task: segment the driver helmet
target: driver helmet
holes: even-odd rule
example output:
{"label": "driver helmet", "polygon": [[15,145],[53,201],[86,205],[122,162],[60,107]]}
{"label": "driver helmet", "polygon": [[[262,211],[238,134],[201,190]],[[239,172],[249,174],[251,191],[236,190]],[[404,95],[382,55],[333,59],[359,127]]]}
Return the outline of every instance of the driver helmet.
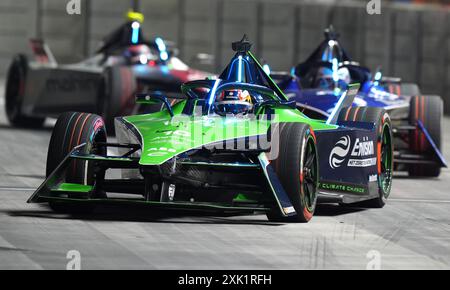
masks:
{"label": "driver helmet", "polygon": [[329,68],[325,67],[322,67],[318,69],[316,76],[316,82],[315,87],[317,87],[323,89],[328,89],[333,88],[334,84],[333,75],[333,70]]}
{"label": "driver helmet", "polygon": [[342,67],[338,69],[338,76],[339,80],[343,81],[346,84],[350,84],[351,82],[351,78],[349,69],[346,67]]}
{"label": "driver helmet", "polygon": [[127,56],[132,64],[141,64],[146,65],[144,64],[154,63],[157,59],[155,55],[153,54],[148,46],[144,44],[139,44],[141,45],[129,46],[125,52],[125,56]]}
{"label": "driver helmet", "polygon": [[329,68],[325,67],[323,67],[318,70],[316,80],[316,86],[323,89],[328,89],[333,88],[337,84],[338,87],[346,87],[346,85],[350,84],[351,80],[350,72],[349,72],[348,68],[344,67],[339,68],[337,72],[337,78],[335,81],[333,74],[333,70]]}
{"label": "driver helmet", "polygon": [[235,89],[227,90],[222,92],[217,98],[215,106],[217,114],[222,115],[231,114],[236,115],[241,114],[246,115],[253,107],[252,98],[250,94],[247,90]]}

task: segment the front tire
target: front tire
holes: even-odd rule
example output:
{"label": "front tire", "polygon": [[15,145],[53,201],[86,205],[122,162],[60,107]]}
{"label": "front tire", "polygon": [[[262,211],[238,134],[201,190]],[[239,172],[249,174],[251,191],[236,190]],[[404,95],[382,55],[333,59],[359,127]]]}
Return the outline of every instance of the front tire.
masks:
{"label": "front tire", "polygon": [[319,171],[318,155],[315,136],[312,129],[308,124],[300,123],[279,123],[279,154],[277,159],[272,162],[275,171],[294,208],[297,213],[295,216],[287,217],[282,216],[277,207],[266,215],[270,221],[293,222],[300,222],[305,223],[310,221],[314,214],[317,202]]}
{"label": "front tire", "polygon": [[[106,155],[106,149],[96,144],[100,142],[106,142],[106,130],[102,118],[98,115],[86,113],[68,112],[61,115],[58,119],[53,130],[48,151],[46,169],[46,176],[48,177],[71,151],[77,146],[84,143],[87,144],[82,148],[82,153],[89,154]],[[94,169],[85,161],[77,160],[72,162],[66,171],[66,177],[65,182],[89,185],[93,185],[95,181]],[[93,206],[62,201],[48,203],[50,207],[57,212],[74,213],[84,213],[91,212],[94,208]],[[87,196],[83,198],[88,198],[91,196]]]}
{"label": "front tire", "polygon": [[15,56],[8,72],[5,95],[5,109],[8,120],[10,124],[16,127],[29,128],[41,128],[46,118],[33,117],[25,116],[22,112],[22,104],[25,92],[25,87],[28,68],[28,61],[26,55],[20,54]]}

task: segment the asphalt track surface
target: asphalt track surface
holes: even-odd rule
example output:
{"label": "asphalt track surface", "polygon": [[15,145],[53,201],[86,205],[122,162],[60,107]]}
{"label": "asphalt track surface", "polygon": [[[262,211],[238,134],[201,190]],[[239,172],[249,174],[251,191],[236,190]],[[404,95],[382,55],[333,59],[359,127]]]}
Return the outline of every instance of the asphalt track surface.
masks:
{"label": "asphalt track surface", "polygon": [[[372,209],[344,208],[332,205],[320,206],[310,224],[291,224],[269,223],[264,215],[218,216],[172,212],[167,213],[145,208],[130,208],[106,207],[89,216],[70,216],[51,212],[45,205],[27,204],[27,199],[44,178],[46,154],[52,126],[50,121],[43,130],[24,130],[11,128],[6,121],[3,106],[3,89],[0,85],[0,269],[66,269],[68,251],[75,250],[80,253],[80,264],[82,269],[365,269],[370,261],[380,261],[381,269],[450,269],[450,170],[444,169],[439,179],[411,179],[396,175],[389,204],[384,209]],[[445,150],[446,159],[450,161],[450,117],[444,120]]]}

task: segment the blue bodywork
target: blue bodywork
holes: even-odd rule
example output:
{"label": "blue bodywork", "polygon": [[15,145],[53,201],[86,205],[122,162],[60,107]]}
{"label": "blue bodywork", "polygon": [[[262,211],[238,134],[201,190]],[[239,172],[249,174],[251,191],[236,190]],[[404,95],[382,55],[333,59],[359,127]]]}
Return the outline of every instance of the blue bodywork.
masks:
{"label": "blue bodywork", "polygon": [[347,88],[350,83],[360,83],[360,90],[354,101],[354,106],[384,107],[388,112],[397,109],[408,108],[411,96],[403,95],[401,93],[399,85],[390,85],[383,77],[380,70],[373,74],[368,69],[351,60],[338,41],[336,33],[328,30],[325,34],[326,38],[305,62],[298,65],[292,69],[290,74],[271,74],[280,87],[291,100],[295,100],[300,106],[315,111],[325,118],[330,114],[342,94]]}
{"label": "blue bodywork", "polygon": [[[402,92],[402,86],[399,79],[383,77],[380,68],[374,74],[367,68],[352,60],[341,46],[338,40],[338,35],[331,27],[325,30],[325,39],[305,61],[292,68],[291,73],[271,73],[272,77],[290,100],[295,101],[299,109],[312,118],[321,119],[327,119],[335,107],[340,98],[351,83],[360,83],[360,90],[354,99],[353,106],[381,107],[387,111],[394,122],[394,132],[399,140],[406,140],[398,132],[402,131],[401,127],[409,126],[409,130],[419,129],[427,136],[427,140],[433,149],[434,158],[440,167],[446,167],[446,162],[442,154],[423,124],[410,124],[410,101],[413,96],[411,91]],[[398,151],[396,163],[413,163],[413,159],[402,153],[409,153],[406,151]],[[395,124],[399,125],[399,130],[395,129]]]}
{"label": "blue bodywork", "polygon": [[[294,76],[287,81],[279,83],[280,87],[291,100],[295,100],[301,107],[305,107],[315,111],[320,114],[325,118],[328,117],[331,112],[336,105],[340,97],[345,90],[340,88],[333,89],[323,88],[310,88],[302,89],[299,78]],[[406,96],[398,95],[387,92],[383,86],[377,85],[370,81],[363,84],[354,101],[353,106],[359,106],[382,107],[389,111],[395,109],[408,108],[409,104],[410,96]]]}

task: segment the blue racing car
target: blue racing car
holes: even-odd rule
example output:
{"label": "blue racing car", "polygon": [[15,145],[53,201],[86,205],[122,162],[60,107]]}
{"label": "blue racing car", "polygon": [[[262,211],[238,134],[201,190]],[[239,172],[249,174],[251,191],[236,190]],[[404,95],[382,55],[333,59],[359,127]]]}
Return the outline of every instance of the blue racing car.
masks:
{"label": "blue racing car", "polygon": [[339,36],[331,26],[325,30],[325,39],[307,59],[293,68],[290,73],[271,73],[272,77],[291,100],[295,100],[298,108],[309,117],[319,119],[327,119],[335,107],[341,96],[347,89],[348,85],[352,83],[360,83],[360,89],[351,107],[346,108],[345,119],[349,121],[360,121],[365,115],[365,107],[383,107],[389,114],[393,123],[395,147],[395,170],[408,172],[410,176],[420,176],[435,177],[439,176],[441,167],[447,167],[446,162],[441,152],[441,122],[443,114],[443,102],[439,96],[425,96],[421,94],[418,85],[410,83],[404,83],[398,78],[384,77],[380,69],[373,73],[367,68],[352,60],[343,48],[338,40]]}

